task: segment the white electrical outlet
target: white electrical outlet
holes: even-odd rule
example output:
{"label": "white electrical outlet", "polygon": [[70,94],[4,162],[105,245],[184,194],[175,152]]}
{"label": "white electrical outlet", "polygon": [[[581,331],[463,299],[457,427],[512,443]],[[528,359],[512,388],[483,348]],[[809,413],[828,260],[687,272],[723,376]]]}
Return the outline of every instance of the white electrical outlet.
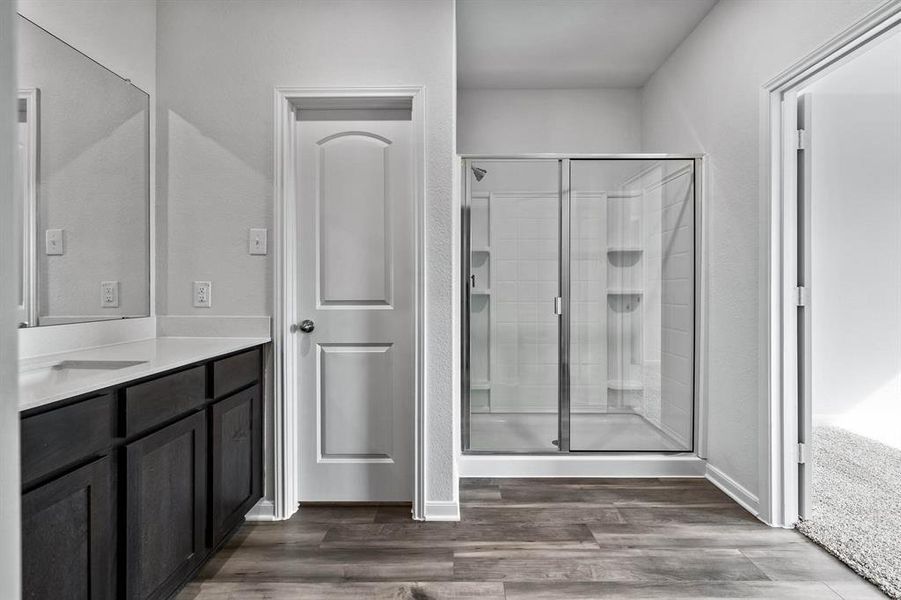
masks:
{"label": "white electrical outlet", "polygon": [[119,281],[101,281],[101,308],[119,308]]}
{"label": "white electrical outlet", "polygon": [[263,228],[251,228],[249,231],[249,244],[248,251],[250,255],[267,255],[267,229]]}
{"label": "white electrical outlet", "polygon": [[47,229],[45,233],[45,251],[47,255],[64,255],[63,229]]}
{"label": "white electrical outlet", "polygon": [[211,308],[211,281],[193,281],[193,306],[201,308]]}

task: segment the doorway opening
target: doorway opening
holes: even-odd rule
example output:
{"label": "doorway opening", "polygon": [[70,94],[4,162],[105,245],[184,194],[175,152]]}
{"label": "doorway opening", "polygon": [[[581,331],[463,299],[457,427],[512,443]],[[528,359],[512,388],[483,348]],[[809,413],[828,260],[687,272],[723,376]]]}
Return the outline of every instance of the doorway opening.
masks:
{"label": "doorway opening", "polygon": [[795,526],[892,596],[901,595],[899,536],[901,449],[898,424],[901,414],[901,270],[901,175],[897,169],[901,153],[901,9],[897,4],[875,13],[767,86],[770,96],[773,189],[770,210],[773,237],[770,250],[771,396],[772,400],[769,474],[770,522],[787,527]]}

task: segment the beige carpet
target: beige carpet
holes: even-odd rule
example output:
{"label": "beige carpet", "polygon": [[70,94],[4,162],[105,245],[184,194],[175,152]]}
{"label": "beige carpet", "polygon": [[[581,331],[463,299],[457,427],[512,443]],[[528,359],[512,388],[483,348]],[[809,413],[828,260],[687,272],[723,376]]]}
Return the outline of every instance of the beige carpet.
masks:
{"label": "beige carpet", "polygon": [[813,458],[811,514],[798,525],[798,529],[876,585],[892,598],[901,599],[901,450],[835,427],[816,427],[813,433]]}

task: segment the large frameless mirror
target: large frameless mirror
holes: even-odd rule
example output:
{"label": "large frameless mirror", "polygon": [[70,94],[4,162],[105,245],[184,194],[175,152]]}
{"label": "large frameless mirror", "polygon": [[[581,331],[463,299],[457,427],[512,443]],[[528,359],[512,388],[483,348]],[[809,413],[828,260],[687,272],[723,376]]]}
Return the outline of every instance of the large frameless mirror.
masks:
{"label": "large frameless mirror", "polygon": [[17,189],[21,217],[19,231],[22,256],[18,289],[20,327],[148,316],[150,312],[149,96],[137,87],[23,17],[17,19],[18,126],[18,156]]}

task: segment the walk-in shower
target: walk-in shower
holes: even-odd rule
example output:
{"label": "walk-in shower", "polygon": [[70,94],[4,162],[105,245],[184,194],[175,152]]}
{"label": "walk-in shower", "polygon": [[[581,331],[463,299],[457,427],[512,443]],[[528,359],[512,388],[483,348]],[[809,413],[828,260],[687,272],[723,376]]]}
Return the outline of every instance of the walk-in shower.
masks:
{"label": "walk-in shower", "polygon": [[650,452],[691,452],[694,448],[696,191],[700,157],[663,155],[584,156],[464,157],[463,244],[463,450],[467,453]]}

